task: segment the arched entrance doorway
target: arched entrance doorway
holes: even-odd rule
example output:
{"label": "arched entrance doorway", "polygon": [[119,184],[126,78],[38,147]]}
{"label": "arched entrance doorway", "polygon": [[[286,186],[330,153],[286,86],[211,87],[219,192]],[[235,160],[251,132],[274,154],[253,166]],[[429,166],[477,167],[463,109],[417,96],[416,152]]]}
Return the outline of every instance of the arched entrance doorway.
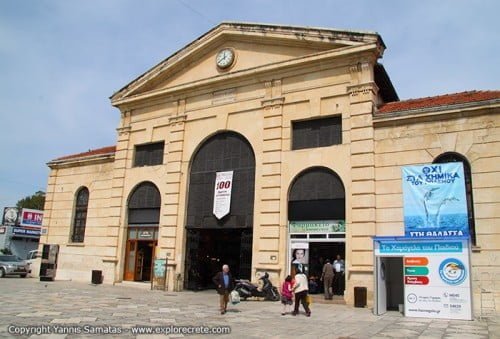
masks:
{"label": "arched entrance doorway", "polygon": [[157,244],[161,201],[160,193],[156,186],[150,182],[145,182],[138,185],[133,191],[129,199],[128,206],[128,220],[124,280],[131,281],[150,281],[154,251]]}
{"label": "arched entrance doorway", "polygon": [[[187,278],[185,288],[192,289],[213,288],[212,278],[221,268],[222,264],[228,264],[234,276],[240,278],[249,279],[251,274],[252,242],[255,169],[255,159],[253,151],[247,140],[239,134],[232,132],[225,132],[213,136],[203,143],[194,156],[191,166],[189,182],[187,214],[186,224],[187,234],[185,272]],[[232,175],[229,213],[219,219],[214,216],[214,192],[217,173],[232,171]]]}
{"label": "arched entrance doorway", "polygon": [[[293,275],[298,268],[305,271],[312,280],[317,280],[317,291],[311,290],[311,293],[323,291],[319,280],[325,260],[328,259],[333,263],[339,255],[345,261],[345,189],[338,175],[328,168],[320,167],[312,167],[299,174],[292,184],[290,189],[288,203],[289,237],[290,271]],[[345,277],[340,274],[341,280],[336,280],[338,284],[336,294],[343,294],[345,283]],[[345,271],[345,266],[336,268]]]}

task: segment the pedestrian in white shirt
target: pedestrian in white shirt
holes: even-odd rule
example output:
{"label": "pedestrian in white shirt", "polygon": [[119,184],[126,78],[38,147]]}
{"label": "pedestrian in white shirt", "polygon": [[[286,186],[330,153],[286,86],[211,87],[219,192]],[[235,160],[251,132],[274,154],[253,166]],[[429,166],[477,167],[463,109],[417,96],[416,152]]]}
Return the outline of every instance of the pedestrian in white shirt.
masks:
{"label": "pedestrian in white shirt", "polygon": [[306,276],[303,272],[299,270],[294,277],[295,281],[294,285],[293,290],[295,294],[295,306],[292,315],[296,316],[299,312],[299,305],[301,302],[306,314],[306,316],[310,317],[311,313],[309,306],[306,300],[308,293],[308,280]]}
{"label": "pedestrian in white shirt", "polygon": [[333,264],[334,272],[335,273],[333,283],[333,291],[334,295],[343,295],[344,293],[344,279],[345,265],[344,261],[339,254],[338,254],[336,259]]}

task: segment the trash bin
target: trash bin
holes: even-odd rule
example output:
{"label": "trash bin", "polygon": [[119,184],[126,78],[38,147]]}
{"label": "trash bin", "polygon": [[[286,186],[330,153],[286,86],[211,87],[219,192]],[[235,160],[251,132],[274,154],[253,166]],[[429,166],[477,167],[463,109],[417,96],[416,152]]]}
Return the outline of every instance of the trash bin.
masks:
{"label": "trash bin", "polygon": [[364,308],[367,304],[367,288],[365,287],[354,287],[354,306],[357,307]]}
{"label": "trash bin", "polygon": [[102,284],[103,280],[102,271],[100,270],[92,270],[92,276],[91,280],[92,284]]}

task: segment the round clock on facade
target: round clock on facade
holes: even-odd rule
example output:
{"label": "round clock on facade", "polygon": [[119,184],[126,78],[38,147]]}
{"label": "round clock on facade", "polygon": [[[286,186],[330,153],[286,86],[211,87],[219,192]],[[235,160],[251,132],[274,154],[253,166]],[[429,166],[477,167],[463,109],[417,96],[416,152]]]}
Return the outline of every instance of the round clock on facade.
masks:
{"label": "round clock on facade", "polygon": [[216,63],[219,68],[224,69],[225,69],[229,67],[233,64],[235,58],[235,54],[233,50],[230,48],[225,48],[221,50],[217,53],[216,59]]}

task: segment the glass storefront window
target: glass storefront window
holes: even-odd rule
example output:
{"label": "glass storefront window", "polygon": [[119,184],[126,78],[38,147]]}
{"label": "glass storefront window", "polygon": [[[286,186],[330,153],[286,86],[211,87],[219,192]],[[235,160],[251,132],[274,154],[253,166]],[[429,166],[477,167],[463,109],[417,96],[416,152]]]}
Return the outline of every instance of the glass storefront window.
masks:
{"label": "glass storefront window", "polygon": [[137,230],[134,228],[129,228],[129,233],[128,238],[129,240],[134,239],[136,239],[137,235]]}

